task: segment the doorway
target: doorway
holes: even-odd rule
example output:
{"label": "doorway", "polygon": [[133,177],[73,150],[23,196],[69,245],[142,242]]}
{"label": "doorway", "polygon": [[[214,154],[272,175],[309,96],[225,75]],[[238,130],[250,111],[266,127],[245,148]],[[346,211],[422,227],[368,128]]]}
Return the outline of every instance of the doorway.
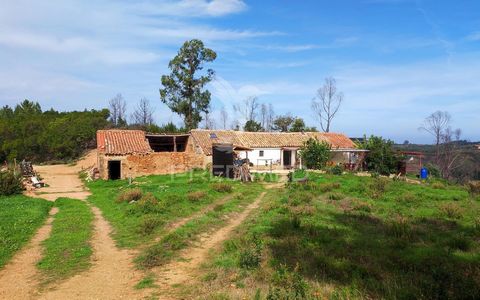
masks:
{"label": "doorway", "polygon": [[121,178],[121,162],[118,160],[110,160],[112,161],[108,161],[108,178],[111,180],[117,180]]}
{"label": "doorway", "polygon": [[285,168],[287,168],[291,167],[292,157],[292,151],[288,150],[284,150],[283,153],[283,164]]}

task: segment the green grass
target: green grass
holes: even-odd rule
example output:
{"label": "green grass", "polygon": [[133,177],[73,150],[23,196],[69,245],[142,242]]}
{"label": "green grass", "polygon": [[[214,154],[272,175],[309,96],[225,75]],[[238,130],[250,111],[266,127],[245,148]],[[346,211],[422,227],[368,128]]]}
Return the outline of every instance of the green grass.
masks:
{"label": "green grass", "polygon": [[35,199],[20,195],[15,196],[0,197],[0,268],[2,268],[14,254],[14,253],[22,248],[31,238],[39,227],[43,224],[47,217],[52,204],[51,202],[41,199]]}
{"label": "green grass", "polygon": [[154,288],[158,286],[155,283],[156,279],[154,274],[150,273],[137,283],[135,286],[136,289],[139,289]]}
{"label": "green grass", "polygon": [[44,282],[46,283],[69,277],[83,270],[87,269],[90,265],[90,259],[92,252],[90,242],[93,227],[92,223],[93,219],[93,214],[87,204],[79,200],[64,198],[60,198],[56,200],[55,204],[59,209],[52,224],[52,231],[50,237],[43,242],[44,249],[43,258],[38,262],[38,267],[44,275]]}
{"label": "green grass", "polygon": [[225,222],[224,216],[229,213],[241,211],[243,207],[254,201],[259,194],[261,189],[259,185],[250,184],[248,189],[244,193],[233,198],[224,204],[218,205],[212,210],[199,217],[188,222],[174,231],[166,235],[157,243],[143,251],[136,261],[139,267],[144,268],[149,268],[166,264],[181,250],[189,246],[196,238],[201,233],[206,232],[215,228],[222,226]]}
{"label": "green grass", "polygon": [[[115,230],[113,237],[120,247],[136,247],[148,243],[156,237],[165,235],[165,225],[177,219],[187,217],[216,201],[230,194],[212,189],[212,184],[221,180],[214,178],[210,178],[209,173],[202,171],[194,171],[196,172],[173,175],[151,176],[136,178],[130,187],[127,180],[107,181],[97,181],[87,184],[93,195],[87,200],[102,210],[104,216],[113,226]],[[139,188],[144,193],[151,193],[158,199],[158,203],[148,211],[140,210],[137,203],[133,204],[126,202],[118,203],[116,200],[119,194],[133,188]],[[247,186],[238,182],[224,181],[233,187],[232,194],[241,193],[248,190]],[[192,199],[192,191],[203,195],[197,199]],[[149,230],[144,230],[147,226]]]}
{"label": "green grass", "polygon": [[271,299],[313,297],[337,299],[379,298],[396,299],[432,298],[437,299],[474,299],[480,297],[480,203],[469,196],[464,187],[448,185],[441,189],[425,185],[418,185],[388,180],[384,182],[368,177],[309,174],[309,184],[293,184],[281,191],[270,191],[258,216],[243,225],[238,235],[225,242],[223,251],[217,255],[205,269],[205,273],[221,273],[208,284],[216,287],[215,292],[224,291],[228,293],[233,280],[244,285],[246,298],[252,298],[255,291],[261,289],[262,298],[268,294]]}

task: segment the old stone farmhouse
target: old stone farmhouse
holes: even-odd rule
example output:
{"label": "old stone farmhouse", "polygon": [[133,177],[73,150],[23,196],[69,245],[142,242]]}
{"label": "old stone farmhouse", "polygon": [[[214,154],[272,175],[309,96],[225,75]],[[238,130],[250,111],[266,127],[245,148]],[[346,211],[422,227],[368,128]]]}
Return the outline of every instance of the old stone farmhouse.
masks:
{"label": "old stone farmhouse", "polygon": [[255,168],[290,168],[302,166],[298,151],[305,141],[311,137],[331,144],[332,158],[332,164],[342,163],[346,166],[355,165],[364,152],[357,149],[354,143],[345,135],[336,133],[303,132],[293,133],[267,132],[248,132],[224,130],[204,130],[196,129],[187,134],[170,135],[166,134],[152,134],[137,130],[101,130],[97,131],[98,168],[102,179],[115,179],[157,174],[167,174],[184,172],[196,168],[204,168],[212,162],[212,146],[218,144],[231,144],[241,158],[248,158]]}

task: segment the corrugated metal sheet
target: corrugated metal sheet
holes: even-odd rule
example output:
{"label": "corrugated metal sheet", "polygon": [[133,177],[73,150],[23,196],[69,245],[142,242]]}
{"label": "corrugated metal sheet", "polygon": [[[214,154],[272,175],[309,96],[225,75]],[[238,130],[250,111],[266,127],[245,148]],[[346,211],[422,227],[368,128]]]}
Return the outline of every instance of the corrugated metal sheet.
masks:
{"label": "corrugated metal sheet", "polygon": [[201,147],[203,151],[206,155],[211,155],[212,144],[219,143],[226,143],[253,148],[271,148],[294,147],[299,147],[310,138],[315,138],[321,141],[325,141],[329,143],[333,149],[353,149],[356,147],[352,140],[343,134],[333,133],[307,132],[286,133],[274,132],[250,132],[219,130],[203,130],[197,129],[190,132],[197,145]]}
{"label": "corrugated metal sheet", "polygon": [[145,136],[145,132],[140,130],[97,130],[97,148],[99,152],[111,155],[124,155],[136,153],[140,154],[144,154],[148,153],[153,152]]}

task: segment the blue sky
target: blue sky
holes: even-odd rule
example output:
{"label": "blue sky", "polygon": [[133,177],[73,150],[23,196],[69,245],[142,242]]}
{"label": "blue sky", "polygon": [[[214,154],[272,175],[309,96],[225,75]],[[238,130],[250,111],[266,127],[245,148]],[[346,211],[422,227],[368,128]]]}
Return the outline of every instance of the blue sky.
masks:
{"label": "blue sky", "polygon": [[398,141],[431,142],[431,137],[417,129],[425,117],[437,110],[448,110],[453,116],[453,127],[462,129],[464,139],[480,140],[478,125],[480,110],[480,1],[419,1],[397,0],[316,1],[271,0],[253,1],[245,0],[123,1],[103,0],[93,1],[53,0],[49,1],[1,0],[0,17],[0,105],[13,105],[26,98],[40,102],[44,110],[52,107],[63,110],[106,107],[109,99],[120,92],[128,102],[130,113],[140,97],[147,97],[155,107],[155,118],[158,123],[173,122],[180,123],[180,119],[159,101],[160,76],[168,73],[168,62],[186,39],[199,38],[218,53],[218,58],[211,66],[216,72],[216,78],[208,87],[213,95],[212,104],[215,117],[223,106],[229,111],[230,122],[237,117],[231,107],[249,96],[257,96],[260,102],[272,103],[277,114],[289,113],[304,118],[309,125],[319,127],[310,108],[311,101],[326,76],[336,77],[339,89],[346,95],[343,105],[333,124],[332,131],[343,132],[350,136],[381,135]]}

